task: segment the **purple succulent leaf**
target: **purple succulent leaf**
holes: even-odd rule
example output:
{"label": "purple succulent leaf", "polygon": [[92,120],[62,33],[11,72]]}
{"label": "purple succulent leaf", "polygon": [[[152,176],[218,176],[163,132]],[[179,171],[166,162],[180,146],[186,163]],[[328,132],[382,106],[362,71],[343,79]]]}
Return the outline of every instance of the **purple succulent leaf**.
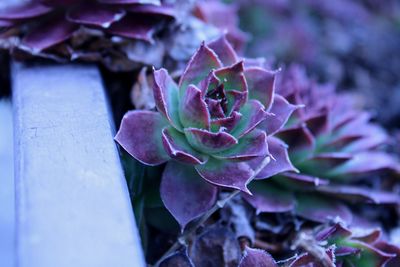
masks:
{"label": "purple succulent leaf", "polygon": [[307,126],[307,127],[315,137],[327,131],[329,126],[329,116],[328,112],[323,112],[309,117],[304,120],[304,122]]}
{"label": "purple succulent leaf", "polygon": [[222,36],[215,40],[209,43],[208,42],[209,49],[210,48],[216,53],[223,64],[225,66],[229,66],[233,64],[238,61],[238,59],[236,53],[234,49],[228,41],[225,35],[222,35]]}
{"label": "purple succulent leaf", "polygon": [[23,38],[22,42],[22,46],[27,48],[32,51],[33,54],[38,53],[44,50],[52,47],[70,38],[77,29],[78,31],[78,25],[70,22],[61,17],[62,18],[52,19],[51,23],[47,22],[40,25],[36,28],[31,31]]}
{"label": "purple succulent leaf", "polygon": [[400,198],[397,194],[389,192],[379,191],[373,190],[368,188],[364,188],[359,186],[339,185],[335,186],[336,185],[331,185],[327,186],[323,186],[316,188],[319,192],[354,202],[354,201],[358,201],[377,204],[400,204]]}
{"label": "purple succulent leaf", "polygon": [[341,246],[337,248],[336,247],[335,254],[338,257],[343,257],[357,255],[359,254],[361,250],[359,248],[355,248],[347,246]]}
{"label": "purple succulent leaf", "polygon": [[342,152],[330,152],[326,153],[320,153],[316,155],[309,159],[309,161],[315,161],[318,165],[327,166],[330,168],[333,168],[339,165],[344,163],[352,158],[354,156],[350,153]]}
{"label": "purple succulent leaf", "polygon": [[154,21],[150,18],[144,15],[132,14],[127,14],[121,19],[112,23],[110,27],[106,31],[111,34],[131,39],[141,40],[152,43],[154,42],[153,37],[154,32],[157,21]]}
{"label": "purple succulent leaf", "polygon": [[190,60],[179,82],[180,94],[182,97],[190,84],[199,85],[201,81],[207,78],[211,70],[221,68],[222,64],[219,59],[217,55],[206,45],[203,43]]}
{"label": "purple succulent leaf", "polygon": [[388,254],[396,255],[396,257],[392,258],[386,265],[386,267],[396,267],[400,266],[400,247],[392,244],[390,244],[384,241],[379,241],[375,243],[374,242],[374,247]]}
{"label": "purple succulent leaf", "polygon": [[211,122],[211,130],[216,132],[221,128],[225,129],[228,133],[229,132],[238,124],[242,117],[242,114],[238,112],[235,111],[230,115],[231,116],[214,119]]}
{"label": "purple succulent leaf", "polygon": [[264,120],[266,119],[268,113],[264,110],[264,106],[260,102],[256,100],[248,100],[242,107],[239,112],[243,115],[243,120],[242,118],[233,130],[232,128],[231,134],[236,137],[240,138],[245,135],[251,131]]}
{"label": "purple succulent leaf", "polygon": [[343,152],[344,151],[351,153],[352,153],[375,148],[380,145],[385,143],[388,139],[388,136],[386,132],[380,126],[371,124],[369,124],[359,130],[366,134],[366,135],[343,148]]}
{"label": "purple succulent leaf", "polygon": [[166,207],[178,222],[182,229],[192,220],[200,216],[214,205],[217,199],[218,188],[208,183],[201,178],[193,167],[189,165],[181,164],[175,161],[169,161],[163,173],[160,189],[161,198]]}
{"label": "purple succulent leaf", "polygon": [[136,5],[128,6],[124,7],[125,10],[129,12],[143,14],[151,15],[164,16],[168,18],[174,18],[176,17],[176,13],[175,9],[170,6],[165,6],[150,4],[142,4],[140,5]]}
{"label": "purple succulent leaf", "polygon": [[210,129],[210,116],[207,105],[202,96],[201,92],[194,84],[190,84],[183,95],[181,95],[179,106],[179,114],[180,120],[182,124],[185,128],[196,128],[208,130]]}
{"label": "purple succulent leaf", "polygon": [[5,20],[22,20],[29,19],[41,16],[48,13],[52,11],[52,8],[41,4],[36,2],[29,2],[21,5],[13,6],[3,9],[0,10],[0,19]]}
{"label": "purple succulent leaf", "polygon": [[238,144],[231,148],[219,153],[212,155],[215,157],[220,159],[241,160],[248,160],[252,159],[256,157],[262,157],[264,158],[269,155],[267,139],[265,132],[256,129],[251,132],[240,139]]}
{"label": "purple succulent leaf", "polygon": [[0,19],[0,27],[10,27],[15,25],[16,23],[12,21],[4,20]]}
{"label": "purple succulent leaf", "polygon": [[342,223],[337,223],[332,226],[325,228],[316,234],[315,239],[318,241],[324,241],[329,239],[333,240],[342,239],[352,236],[352,232],[341,224]]}
{"label": "purple succulent leaf", "polygon": [[159,112],[147,111],[130,111],[123,116],[120,128],[115,138],[115,139],[128,153],[141,162],[148,165],[158,165],[164,163],[170,159],[164,148],[161,135],[163,128],[167,126],[167,123]]}
{"label": "purple succulent leaf", "polygon": [[316,187],[329,184],[329,180],[323,179],[316,177],[304,174],[291,172],[286,172],[282,174],[281,175],[280,180],[284,180],[288,183],[294,186],[295,185],[302,187]]}
{"label": "purple succulent leaf", "polygon": [[270,254],[269,255],[266,251],[259,249],[255,249],[247,247],[245,249],[244,255],[240,262],[239,267],[256,267],[254,266],[261,267],[278,267],[277,263],[275,261]]}
{"label": "purple succulent leaf", "polygon": [[[316,260],[314,256],[308,253],[305,253],[295,258],[295,260],[290,263],[289,267],[321,267],[325,266],[319,261],[321,260]],[[325,250],[325,251],[329,260],[330,260],[333,265],[335,261],[335,253],[334,255],[335,250],[334,247],[330,247]]]}
{"label": "purple succulent leaf", "polygon": [[201,177],[202,177],[209,182],[218,186],[220,186],[237,189],[250,194],[249,190],[247,189],[247,185],[249,181],[253,178],[254,172],[250,166],[244,162],[240,162],[221,160],[216,159],[211,157],[206,164],[202,165],[196,165],[195,167]]}
{"label": "purple succulent leaf", "polygon": [[[272,158],[272,160],[260,171],[256,177],[256,179],[263,179],[268,178],[277,174],[288,171],[298,171],[292,164],[289,158],[286,144],[277,138],[273,137],[269,137],[267,138],[269,152]],[[248,163],[251,165],[256,164],[261,159],[256,159]]]}
{"label": "purple succulent leaf", "polygon": [[238,140],[233,136],[228,133],[221,131],[214,133],[206,130],[194,128],[184,128],[184,132],[188,141],[194,148],[207,154],[220,152],[230,148],[237,144],[238,144]]}
{"label": "purple succulent leaf", "polygon": [[392,170],[400,174],[400,165],[398,161],[392,156],[384,152],[376,151],[369,151],[356,154],[352,159],[337,167],[329,171],[328,174],[332,176],[353,175],[361,174],[385,169]]}
{"label": "purple succulent leaf", "polygon": [[[353,240],[357,240],[368,244],[372,244],[379,240],[381,238],[382,234],[382,232],[380,228],[370,229],[367,230],[363,229],[357,229],[353,230],[353,234],[351,238]],[[357,230],[362,230],[358,232]]]}
{"label": "purple succulent leaf", "polygon": [[283,190],[279,188],[274,184],[267,181],[253,181],[249,184],[249,188],[253,195],[252,196],[247,194],[242,193],[242,197],[252,206],[256,209],[256,214],[265,213],[273,213],[288,212],[293,210],[295,206],[295,200],[294,196],[291,192],[287,190]]}
{"label": "purple succulent leaf", "polygon": [[348,207],[342,203],[334,200],[325,198],[321,196],[314,195],[298,194],[297,197],[296,214],[304,218],[315,222],[324,223],[328,222],[337,218],[339,218],[347,224],[350,224],[352,220],[352,214]]}
{"label": "purple succulent leaf", "polygon": [[167,127],[162,130],[162,139],[164,147],[169,156],[174,159],[180,162],[190,164],[204,164],[208,159],[208,155],[205,155],[193,149],[187,141],[185,135],[174,128],[170,126]]}
{"label": "purple succulent leaf", "polygon": [[148,4],[157,5],[161,5],[161,1],[159,0],[97,0],[98,2],[108,4]]}
{"label": "purple succulent leaf", "polygon": [[122,10],[114,9],[110,9],[108,6],[94,3],[86,4],[80,5],[70,10],[67,14],[67,19],[72,22],[85,25],[106,28],[110,28],[111,24],[123,18],[126,13]]}
{"label": "purple succulent leaf", "polygon": [[[210,71],[206,78],[202,80],[199,84],[199,88],[202,92],[202,96],[205,97],[208,91],[218,87],[220,84],[221,83],[219,79],[215,74],[215,71],[213,70],[211,71]],[[207,99],[213,100],[215,99],[208,98]],[[215,101],[217,101],[216,99]]]}
{"label": "purple succulent leaf", "polygon": [[159,267],[195,267],[192,261],[187,254],[186,250],[185,252],[177,252],[169,256],[160,263]]}
{"label": "purple succulent leaf", "polygon": [[225,91],[227,102],[227,107],[226,107],[228,116],[229,115],[233,113],[231,112],[239,111],[247,101],[247,92],[243,92],[236,90],[227,90],[229,91]]}
{"label": "purple succulent leaf", "polygon": [[261,68],[253,67],[245,69],[245,75],[248,86],[249,96],[250,99],[255,99],[261,102],[264,106],[267,111],[270,109],[273,101],[275,88],[275,79],[277,72],[275,71],[268,71]]}
{"label": "purple succulent leaf", "polygon": [[179,116],[179,92],[178,87],[165,69],[160,69],[153,72],[154,77],[154,81],[153,90],[155,102],[157,108],[176,129],[182,131],[183,128]]}
{"label": "purple succulent leaf", "polygon": [[299,125],[301,126],[296,126],[288,128],[283,129],[278,132],[277,136],[281,139],[290,147],[291,151],[304,150],[308,151],[308,154],[312,154],[314,150],[315,146],[315,138],[305,125]]}
{"label": "purple succulent leaf", "polygon": [[370,265],[370,266],[374,266],[381,267],[386,266],[385,264],[397,255],[383,252],[376,248],[372,245],[359,241],[353,240],[346,242],[348,246],[349,246],[360,249],[360,253],[358,255],[351,257],[352,258],[348,257],[346,258],[355,266],[362,266],[362,263],[366,261],[367,260]]}
{"label": "purple succulent leaf", "polygon": [[218,100],[215,100],[210,98],[206,98],[205,100],[208,107],[209,112],[211,116],[211,117],[216,118],[225,118],[225,115],[220,103]]}
{"label": "purple succulent leaf", "polygon": [[215,72],[216,77],[221,81],[224,86],[225,91],[235,90],[241,92],[247,92],[248,88],[246,80],[244,73],[244,66],[243,61],[240,61],[230,66],[218,69]]}
{"label": "purple succulent leaf", "polygon": [[272,135],[281,130],[288,120],[292,113],[296,110],[302,106],[294,105],[290,104],[286,99],[279,95],[275,94],[273,98],[273,102],[270,111],[271,115],[269,115],[267,120],[263,121],[259,126],[259,128],[265,130],[268,135]]}

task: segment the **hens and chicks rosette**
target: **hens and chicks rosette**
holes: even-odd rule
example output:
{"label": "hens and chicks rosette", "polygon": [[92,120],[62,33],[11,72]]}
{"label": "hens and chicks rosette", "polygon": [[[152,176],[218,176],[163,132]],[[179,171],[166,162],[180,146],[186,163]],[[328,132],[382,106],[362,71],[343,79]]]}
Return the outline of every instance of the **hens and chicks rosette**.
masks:
{"label": "hens and chicks rosette", "polygon": [[31,55],[58,60],[58,61],[79,59],[87,61],[100,61],[113,70],[126,69],[131,69],[135,58],[130,59],[136,50],[144,49],[140,45],[148,48],[145,44],[151,44],[155,42],[154,35],[161,31],[176,18],[177,11],[174,5],[161,0],[95,0],[91,1],[75,0],[32,0],[19,5],[4,8],[0,10],[0,47],[8,48],[22,56],[22,52],[27,55]]}
{"label": "hens and chicks rosette", "polygon": [[[264,177],[294,169],[287,157],[286,146],[283,142],[267,133],[263,128],[265,124],[279,131],[289,116],[297,107],[289,104],[284,98],[274,93],[274,88],[276,72],[263,69],[252,60],[240,59],[224,36],[207,44],[203,43],[188,64],[177,85],[165,69],[154,70],[154,83],[153,90],[157,111],[136,110],[128,112],[124,117],[115,139],[128,153],[141,162],[148,165],[159,165],[167,162],[161,181],[161,197],[165,205],[183,228],[189,222],[211,208],[217,200],[218,188],[228,188],[240,190],[249,195],[247,185],[260,170]],[[280,111],[278,115],[270,113],[272,109]]]}

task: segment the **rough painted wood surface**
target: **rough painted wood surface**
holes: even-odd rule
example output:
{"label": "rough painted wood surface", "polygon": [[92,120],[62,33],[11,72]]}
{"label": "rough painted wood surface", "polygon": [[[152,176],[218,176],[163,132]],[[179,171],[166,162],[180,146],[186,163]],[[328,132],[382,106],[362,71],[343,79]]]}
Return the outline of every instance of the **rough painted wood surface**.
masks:
{"label": "rough painted wood surface", "polygon": [[113,129],[105,95],[98,70],[92,66],[71,65],[39,66],[27,67],[14,63],[12,71],[15,142],[17,237],[17,256],[18,266],[25,267],[81,267],[139,267],[144,265],[138,234],[116,146],[113,140]]}

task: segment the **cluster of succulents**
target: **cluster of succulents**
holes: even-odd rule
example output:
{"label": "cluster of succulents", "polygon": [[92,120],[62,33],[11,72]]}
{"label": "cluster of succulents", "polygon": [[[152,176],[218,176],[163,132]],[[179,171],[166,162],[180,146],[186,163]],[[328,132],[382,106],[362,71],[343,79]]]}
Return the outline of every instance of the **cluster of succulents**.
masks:
{"label": "cluster of succulents", "polygon": [[[122,119],[115,141],[135,160],[124,160],[136,216],[147,252],[148,262],[161,266],[237,266],[241,267],[308,266],[368,267],[400,265],[400,243],[389,232],[399,226],[400,186],[398,180],[400,169],[399,159],[388,151],[390,136],[364,108],[364,102],[357,94],[337,91],[332,81],[356,87],[369,86],[377,83],[362,83],[367,68],[370,73],[389,61],[375,58],[369,47],[359,46],[368,39],[363,32],[357,35],[348,24],[360,29],[360,24],[371,22],[379,27],[372,32],[385,29],[384,36],[398,32],[399,8],[395,1],[390,1],[391,9],[375,1],[284,1],[268,0],[238,1],[232,6],[218,0],[199,1],[181,0],[33,0],[10,8],[0,9],[0,47],[10,49],[16,57],[38,56],[62,61],[79,60],[101,62],[113,71],[141,70],[131,96],[137,110],[128,111]],[[399,63],[393,55],[388,68],[379,71],[379,80],[396,77],[389,87],[398,81],[398,74],[391,73]],[[238,11],[246,22],[252,37],[238,28]],[[268,62],[298,63],[276,70]],[[248,40],[250,44],[248,55],[258,57],[269,56],[271,60],[243,57]],[[330,82],[320,83],[308,76],[306,69]],[[172,241],[177,241],[165,255],[151,247],[164,248]],[[354,56],[367,62],[349,62],[350,54]],[[396,38],[389,38],[393,47],[400,43]]]}
{"label": "cluster of succulents", "polygon": [[[367,96],[368,105],[376,110],[378,119],[388,126],[398,125],[398,117],[399,109],[397,103],[399,99],[398,90],[400,82],[397,73],[399,66],[399,58],[396,52],[400,44],[398,23],[400,19],[400,5],[398,1],[366,1],[352,0],[328,1],[310,0],[304,1],[247,0],[239,1],[242,25],[245,30],[252,34],[252,39],[248,48],[248,53],[253,56],[267,56],[276,58],[280,62],[297,62],[303,64],[314,73],[326,81],[332,81],[347,89],[354,89]],[[380,108],[383,104],[387,107],[384,112]]]}

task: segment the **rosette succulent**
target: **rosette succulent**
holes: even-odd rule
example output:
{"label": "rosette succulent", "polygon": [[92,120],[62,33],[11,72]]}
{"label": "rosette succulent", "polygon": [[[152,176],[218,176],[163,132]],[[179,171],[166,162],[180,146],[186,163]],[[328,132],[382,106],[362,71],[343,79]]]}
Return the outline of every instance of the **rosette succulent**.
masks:
{"label": "rosette succulent", "polygon": [[[249,193],[247,185],[255,176],[255,170],[261,169],[271,157],[271,161],[261,172],[266,176],[293,169],[287,158],[286,147],[280,140],[267,134],[260,126],[264,122],[278,130],[294,109],[283,97],[274,94],[274,85],[276,72],[266,70],[253,64],[251,60],[240,60],[224,36],[207,44],[203,43],[191,59],[177,85],[165,69],[153,70],[154,81],[153,92],[157,111],[149,111],[137,110],[128,112],[124,117],[115,139],[128,153],[141,162],[148,165],[166,164],[161,183],[161,197],[166,207],[183,227],[190,221],[209,209],[216,202],[218,188],[230,188]],[[278,117],[269,112],[273,103],[281,111]]]}
{"label": "rosette succulent", "polygon": [[144,49],[150,50],[154,54],[158,54],[159,46],[151,45],[155,43],[154,37],[160,30],[164,29],[163,25],[174,20],[176,15],[176,10],[173,5],[160,0],[95,0],[91,1],[75,0],[32,0],[19,5],[10,7],[0,10],[0,28],[2,32],[0,36],[1,46],[29,54],[60,60],[67,59],[73,60],[78,59],[90,61],[102,61],[114,69],[122,68],[121,64],[129,69],[135,60],[146,60],[135,57],[135,53]]}
{"label": "rosette succulent", "polygon": [[[293,212],[306,219],[316,222],[327,222],[338,218],[349,225],[361,223],[356,211],[349,209],[349,203],[363,203],[399,205],[400,201],[398,194],[390,192],[391,188],[379,182],[378,174],[386,171],[400,173],[400,166],[397,159],[379,148],[389,139],[386,133],[380,126],[370,122],[370,114],[357,108],[358,100],[354,95],[339,94],[334,91],[332,86],[318,84],[308,78],[302,68],[294,65],[284,71],[277,85],[277,92],[296,105],[303,104],[304,108],[296,110],[285,126],[277,132],[266,125],[267,134],[274,134],[283,140],[289,147],[289,155],[291,162],[301,173],[286,172],[263,181],[254,181],[250,186],[254,196],[244,195],[245,199],[260,212]],[[276,115],[280,112],[272,107],[270,111]],[[256,178],[264,178],[262,171]]]}

